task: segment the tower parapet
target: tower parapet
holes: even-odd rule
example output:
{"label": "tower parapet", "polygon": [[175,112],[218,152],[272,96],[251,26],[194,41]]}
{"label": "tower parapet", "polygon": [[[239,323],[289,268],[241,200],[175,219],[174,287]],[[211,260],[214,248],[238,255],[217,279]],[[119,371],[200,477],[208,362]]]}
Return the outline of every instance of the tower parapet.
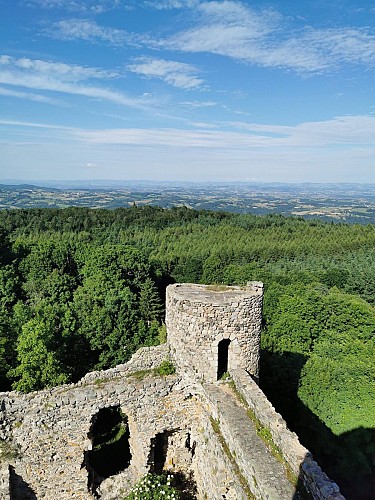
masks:
{"label": "tower parapet", "polygon": [[166,298],[166,316],[167,336],[172,355],[178,368],[183,372],[193,374],[196,378],[211,382],[218,380],[226,372],[236,368],[243,368],[257,380],[259,373],[260,338],[262,314],[263,284],[258,282],[249,282],[246,287],[232,286],[215,286],[191,284],[176,284],[168,286]]}

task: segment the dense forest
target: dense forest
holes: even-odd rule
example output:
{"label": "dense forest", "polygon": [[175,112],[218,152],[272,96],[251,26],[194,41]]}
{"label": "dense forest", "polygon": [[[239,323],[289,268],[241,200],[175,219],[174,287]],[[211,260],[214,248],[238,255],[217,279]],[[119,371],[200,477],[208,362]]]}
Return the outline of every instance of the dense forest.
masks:
{"label": "dense forest", "polygon": [[163,320],[165,287],[171,282],[243,284],[250,280],[264,281],[265,288],[260,385],[274,405],[332,478],[336,480],[348,499],[365,500],[373,498],[375,455],[374,369],[375,365],[375,226],[335,224],[274,215],[260,216],[192,210],[183,208],[133,207],[113,210],[79,208],[11,210],[0,211],[0,390],[14,389],[26,392],[77,380],[90,370],[107,368],[126,361],[139,346],[156,344],[165,339]]}

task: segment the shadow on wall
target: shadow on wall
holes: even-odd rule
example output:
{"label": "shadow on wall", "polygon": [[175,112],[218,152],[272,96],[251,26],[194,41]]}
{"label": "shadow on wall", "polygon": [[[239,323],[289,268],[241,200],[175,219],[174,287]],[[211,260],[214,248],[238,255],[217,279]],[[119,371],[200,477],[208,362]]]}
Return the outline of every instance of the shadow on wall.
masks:
{"label": "shadow on wall", "polygon": [[[301,443],[312,452],[314,458],[329,477],[339,485],[341,493],[349,500],[373,500],[375,496],[375,429],[361,427],[337,436],[313,413],[302,402],[298,397],[297,393],[301,370],[305,363],[307,358],[299,354],[287,352],[282,354],[262,352],[261,359],[261,365],[260,386],[277,411],[281,414],[286,421],[290,429],[298,435]],[[297,493],[294,500],[300,499]]]}
{"label": "shadow on wall", "polygon": [[25,482],[21,476],[16,473],[14,467],[10,466],[10,498],[13,500],[37,500],[35,493],[29,485],[29,484]]}

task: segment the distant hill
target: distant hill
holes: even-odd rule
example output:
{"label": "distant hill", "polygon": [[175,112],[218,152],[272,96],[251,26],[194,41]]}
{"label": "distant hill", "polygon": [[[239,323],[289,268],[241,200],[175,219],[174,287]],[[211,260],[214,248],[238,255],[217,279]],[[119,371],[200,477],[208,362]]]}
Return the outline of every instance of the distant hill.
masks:
{"label": "distant hill", "polygon": [[264,214],[277,213],[288,216],[292,215],[307,218],[317,218],[329,221],[366,224],[375,222],[375,184],[353,184],[343,183],[331,184],[304,183],[296,184],[235,182],[231,183],[213,182],[196,183],[192,182],[153,181],[141,180],[130,181],[114,180],[46,181],[23,181],[7,180],[0,184],[0,209],[53,207],[58,208],[73,206],[96,208],[114,208],[148,204],[169,208],[175,206],[185,206],[197,209],[219,210],[240,213]]}

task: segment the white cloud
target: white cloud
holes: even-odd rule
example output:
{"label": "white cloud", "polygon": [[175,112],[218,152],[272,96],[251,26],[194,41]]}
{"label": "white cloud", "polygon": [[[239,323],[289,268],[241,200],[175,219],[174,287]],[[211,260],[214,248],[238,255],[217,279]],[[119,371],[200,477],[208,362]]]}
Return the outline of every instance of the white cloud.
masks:
{"label": "white cloud", "polygon": [[87,130],[77,131],[77,136],[88,143],[103,144],[113,144],[155,146],[168,146],[172,148],[190,147],[199,148],[248,150],[254,148],[284,148],[336,147],[375,146],[375,117],[367,116],[348,116],[346,117],[339,117],[323,122],[309,122],[291,126],[269,125],[236,122],[226,123],[235,130],[190,130],[169,128],[163,129],[125,129]]}
{"label": "white cloud", "polygon": [[191,8],[195,6],[199,3],[199,0],[146,0],[144,3],[145,6],[154,8],[158,10],[165,10],[185,8]]}
{"label": "white cloud", "polygon": [[0,125],[12,126],[21,127],[27,127],[36,128],[49,129],[64,130],[69,131],[78,130],[71,127],[67,127],[58,125],[53,125],[34,122],[28,122],[13,120],[4,120],[0,119]]}
{"label": "white cloud", "polygon": [[200,4],[198,10],[201,14],[201,20],[204,24],[208,21],[212,24],[218,24],[226,26],[241,26],[246,28],[248,34],[253,38],[265,35],[275,30],[282,20],[282,16],[274,10],[268,9],[264,9],[257,12],[244,4],[236,1],[227,0],[225,1],[218,1],[204,2]]}
{"label": "white cloud", "polygon": [[[299,182],[375,182],[374,155],[375,116],[347,116],[321,122],[302,123],[295,126],[268,125],[242,122],[216,124],[222,130],[209,130],[204,123],[198,124],[201,130],[165,129],[119,129],[91,130],[53,126],[41,123],[13,122],[0,120],[0,125],[20,127],[17,138],[2,143],[2,161],[15,178],[30,178],[30,167],[41,173],[40,161],[43,156],[55,156],[60,178],[80,178],[81,173],[86,171],[89,178],[95,175],[102,178],[124,179],[137,178],[176,180],[242,180],[255,177],[262,181]],[[95,160],[87,161],[88,151],[95,151]],[[49,177],[51,172],[45,167],[43,175]],[[31,127],[34,133],[28,133],[27,127]],[[224,126],[232,129],[223,131]],[[66,149],[66,140],[70,142]]]}
{"label": "white cloud", "polygon": [[313,30],[307,31],[303,39],[304,45],[312,45],[315,49],[317,53],[324,53],[329,64],[333,65],[336,63],[359,63],[371,65],[375,64],[375,35],[370,33],[365,29],[356,29],[348,27],[349,28],[318,30]]}
{"label": "white cloud", "polygon": [[327,121],[303,123],[293,126],[254,124],[243,122],[231,122],[226,124],[234,128],[246,130],[257,135],[263,135],[270,138],[270,144],[303,147],[310,146],[363,144],[368,145],[375,145],[375,117],[371,116],[361,115],[355,116],[339,116]]}
{"label": "white cloud", "polygon": [[191,108],[199,108],[212,107],[217,105],[218,103],[214,101],[187,101],[180,103],[184,106]]}
{"label": "white cloud", "polygon": [[88,13],[86,12],[98,13],[102,13],[111,10],[120,6],[121,4],[121,0],[49,0],[27,0],[27,5],[41,8],[50,9],[59,9],[68,11],[79,12]]}
{"label": "white cloud", "polygon": [[202,85],[203,81],[196,76],[198,69],[194,66],[189,64],[173,61],[169,61],[153,58],[144,57],[137,59],[136,64],[129,65],[128,69],[133,72],[149,78],[158,78],[175,87],[188,90],[197,88]]}
{"label": "white cloud", "polygon": [[[98,25],[95,21],[87,19],[67,19],[56,22],[43,32],[49,36],[65,40],[84,40],[93,43],[106,43],[117,46],[128,44],[136,47],[145,46],[195,53],[208,52],[232,58],[239,61],[265,67],[274,67],[290,69],[303,73],[321,72],[334,69],[343,64],[362,64],[371,66],[375,64],[375,36],[368,28],[355,28],[347,27],[339,28],[315,29],[308,26],[301,27],[297,30],[292,30],[292,20],[271,9],[255,9],[235,0],[214,1],[178,0],[145,1],[144,5],[157,9],[188,8],[192,10],[195,23],[192,27],[164,39],[152,40],[148,35],[132,33],[122,30]],[[181,87],[188,83],[176,80],[177,86]],[[58,0],[52,3],[60,4]]]}
{"label": "white cloud", "polygon": [[188,147],[205,148],[214,148],[235,147],[236,139],[245,137],[245,134],[222,132],[214,132],[206,130],[200,130],[198,131],[168,128],[164,129],[118,129],[100,130],[84,131],[77,133],[81,138],[89,143],[100,144],[121,144],[151,146],[166,146],[174,148]]}
{"label": "white cloud", "polygon": [[81,96],[114,102],[121,105],[136,107],[144,107],[145,103],[144,99],[131,98],[120,92],[92,85],[89,81],[92,79],[107,79],[118,75],[116,73],[94,68],[37,60],[33,60],[25,58],[17,59],[5,55],[0,57],[0,83],[6,85],[19,86],[28,88],[62,93]]}
{"label": "white cloud", "polygon": [[225,56],[244,62],[266,67],[290,68],[300,72],[318,72],[334,68],[341,63],[375,65],[375,36],[368,29],[362,28],[313,29],[307,26],[296,31],[291,30],[290,21],[273,10],[253,10],[241,2],[227,0],[222,2],[215,1],[199,3],[196,9],[198,20],[194,27],[178,33],[166,39],[155,42],[156,46],[174,50],[189,52],[208,52]]}
{"label": "white cloud", "polygon": [[65,104],[61,101],[42,95],[29,92],[22,92],[0,87],[0,95],[19,98],[53,105],[63,105]]}
{"label": "white cloud", "polygon": [[119,145],[129,145],[149,147],[190,148],[206,148],[216,150],[230,149],[240,151],[252,151],[255,147],[262,150],[277,151],[287,150],[294,151],[297,156],[299,151],[311,148],[321,155],[324,148],[336,150],[354,150],[358,148],[364,148],[368,151],[373,151],[375,144],[375,117],[359,115],[355,116],[343,116],[320,122],[305,122],[293,126],[239,122],[216,122],[208,124],[204,122],[192,124],[199,129],[157,128],[149,129],[137,128],[115,129],[84,129],[38,123],[18,121],[0,120],[0,125],[46,129],[66,131],[68,137],[88,144]]}
{"label": "white cloud", "polygon": [[96,43],[97,42],[105,42],[116,46],[120,46],[126,44],[137,45],[137,35],[132,35],[123,30],[99,26],[95,21],[84,19],[68,19],[53,23],[52,26],[44,30],[44,33],[53,38],[64,40],[82,40]]}
{"label": "white cloud", "polygon": [[142,100],[128,97],[122,93],[99,87],[66,82],[38,75],[24,76],[20,79],[18,76],[11,73],[10,72],[0,71],[0,83],[10,85],[21,86],[29,88],[63,93],[67,94],[84,96],[90,98],[101,99],[114,102],[121,105],[136,107],[142,107]]}
{"label": "white cloud", "polygon": [[201,122],[191,122],[190,125],[197,128],[202,129],[209,129],[218,128],[218,125],[213,123]]}
{"label": "white cloud", "polygon": [[0,55],[0,67],[11,68],[11,71],[18,71],[23,74],[36,74],[48,76],[53,75],[67,81],[78,81],[93,78],[99,79],[104,78],[109,78],[117,76],[119,74],[96,68],[86,67],[78,65],[71,65],[59,62],[52,62],[35,59],[23,58],[16,59],[7,55]]}

